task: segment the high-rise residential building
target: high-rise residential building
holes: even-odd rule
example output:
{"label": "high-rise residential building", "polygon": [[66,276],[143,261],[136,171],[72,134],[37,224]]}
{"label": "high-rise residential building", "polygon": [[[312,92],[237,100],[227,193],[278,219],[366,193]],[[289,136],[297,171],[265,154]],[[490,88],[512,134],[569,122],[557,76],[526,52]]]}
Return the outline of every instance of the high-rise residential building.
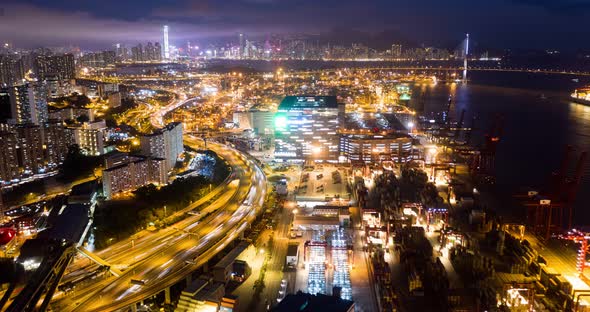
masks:
{"label": "high-rise residential building", "polygon": [[113,65],[115,64],[116,60],[116,52],[114,51],[104,51],[100,52],[100,54],[102,57],[102,61],[103,59],[104,66]]}
{"label": "high-rise residential building", "polygon": [[157,157],[164,158],[166,154],[166,149],[165,136],[163,131],[157,131],[151,134],[142,136],[140,138],[141,154],[147,156]]}
{"label": "high-rise residential building", "polygon": [[6,183],[26,177],[56,169],[65,159],[68,147],[72,142],[71,137],[61,123],[56,121],[51,120],[42,125],[36,125],[31,123],[12,125],[5,125],[0,128],[0,184]]}
{"label": "high-rise residential building", "polygon": [[36,75],[39,80],[45,80],[47,76],[52,75],[57,75],[60,79],[64,80],[75,79],[75,65],[74,56],[71,54],[63,54],[61,55],[37,55],[35,59],[34,69]]}
{"label": "high-rise residential building", "polygon": [[105,121],[101,120],[102,121],[90,122],[86,122],[81,125],[83,126],[75,127],[71,128],[73,132],[74,141],[80,148],[85,154],[95,156],[104,154],[106,152],[105,147],[105,134],[107,129]]}
{"label": "high-rise residential building", "polygon": [[20,151],[21,166],[24,174],[35,174],[43,172],[45,168],[43,145],[43,131],[41,126],[32,124],[23,124],[16,127]]}
{"label": "high-rise residential building", "polygon": [[162,60],[162,48],[159,42],[156,42],[154,46],[155,52],[155,59],[153,60],[160,61]]}
{"label": "high-rise residential building", "polygon": [[128,52],[126,47],[125,47],[119,43],[115,44],[115,55],[117,60],[121,61],[127,59],[128,56],[127,53]]}
{"label": "high-rise residential building", "polygon": [[133,156],[124,154],[113,156],[105,159],[105,169],[102,173],[103,187],[103,195],[108,199],[119,193],[130,191],[145,185],[153,183],[160,185],[167,183],[167,169],[166,160],[161,158],[156,158]]}
{"label": "high-rise residential building", "polygon": [[169,169],[173,168],[179,156],[184,152],[183,141],[183,128],[182,123],[177,122],[173,122],[149,135],[142,136],[140,139],[142,155],[166,159],[168,168]]}
{"label": "high-rise residential building", "polygon": [[29,84],[29,87],[32,87],[33,89],[35,108],[35,116],[33,116],[33,123],[41,125],[48,121],[48,110],[47,95],[48,87],[46,81],[40,82],[33,82]]}
{"label": "high-rise residential building", "polygon": [[98,95],[101,97],[106,97],[110,94],[119,92],[120,88],[119,89],[119,84],[113,83],[101,83],[97,85],[98,91]]}
{"label": "high-rise residential building", "polygon": [[344,119],[344,104],[338,103],[336,96],[287,96],[279,105],[275,118],[275,158],[287,161],[295,161],[316,160],[337,161],[339,156],[339,140],[337,132]]}
{"label": "high-rise residential building", "polygon": [[65,94],[69,93],[70,84],[66,81],[59,79],[59,76],[55,75],[48,75],[43,82],[44,86],[45,84],[46,96],[47,98],[64,96]]}
{"label": "high-rise residential building", "polygon": [[49,168],[53,168],[63,163],[66,157],[68,151],[68,147],[72,142],[71,134],[69,130],[66,129],[61,121],[53,120],[49,120],[45,125],[43,139],[44,139],[45,153],[45,159]]}
{"label": "high-rise residential building", "polygon": [[163,57],[165,60],[169,60],[170,59],[170,55],[169,36],[169,27],[166,25],[164,25],[163,28]]}
{"label": "high-rise residential building", "polygon": [[8,121],[12,119],[13,112],[12,114],[12,107],[8,88],[4,88],[0,87],[0,124],[4,124],[10,122]]}
{"label": "high-rise residential building", "polygon": [[15,123],[19,124],[32,123],[37,122],[32,119],[36,117],[36,109],[34,92],[33,88],[30,88],[29,84],[19,84],[21,85],[16,85],[5,88],[5,93],[7,91],[10,102],[12,115],[12,119]]}
{"label": "high-rise residential building", "polygon": [[391,54],[392,58],[396,59],[400,59],[402,56],[402,45],[400,44],[392,44],[391,50]]}
{"label": "high-rise residential building", "polygon": [[145,48],[144,52],[145,60],[150,61],[152,61],[156,59],[155,54],[155,49],[154,45],[150,42],[148,42]]}
{"label": "high-rise residential building", "polygon": [[79,58],[79,62],[82,66],[95,67],[104,67],[115,64],[116,58],[116,51],[100,51],[102,52],[88,53]]}
{"label": "high-rise residential building", "polygon": [[15,85],[8,87],[0,88],[0,105],[5,106],[8,98],[10,105],[11,119],[18,124],[25,124],[30,123],[38,125],[47,121],[48,117],[48,110],[46,96],[46,84],[39,82],[28,82],[23,84]]}
{"label": "high-rise residential building", "polygon": [[20,81],[24,78],[24,70],[22,60],[21,58],[16,58],[15,56],[7,55],[0,55],[0,86],[5,85],[11,85]]}
{"label": "high-rise residential building", "polygon": [[17,151],[18,143],[16,132],[12,131],[0,131],[0,184],[7,183],[11,181],[20,177],[20,174],[18,164],[18,155]]}
{"label": "high-rise residential building", "polygon": [[140,44],[136,45],[138,46],[132,47],[131,52],[132,60],[136,62],[139,62],[144,61],[144,55],[143,46]]}

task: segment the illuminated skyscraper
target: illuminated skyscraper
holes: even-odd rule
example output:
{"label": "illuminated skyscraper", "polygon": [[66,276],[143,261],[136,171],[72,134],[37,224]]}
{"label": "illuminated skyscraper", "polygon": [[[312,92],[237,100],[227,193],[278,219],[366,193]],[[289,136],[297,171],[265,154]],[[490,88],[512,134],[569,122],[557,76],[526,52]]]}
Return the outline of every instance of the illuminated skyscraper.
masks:
{"label": "illuminated skyscraper", "polygon": [[401,58],[402,52],[402,45],[400,44],[392,44],[391,51],[392,58],[397,59]]}
{"label": "illuminated skyscraper", "polygon": [[241,32],[239,35],[239,53],[238,57],[241,58],[242,58],[244,54],[245,44],[244,40],[244,36]]}
{"label": "illuminated skyscraper", "polygon": [[163,56],[165,60],[168,60],[170,56],[169,44],[169,40],[168,33],[169,29],[167,25],[164,25],[163,28],[163,50],[164,56]]}

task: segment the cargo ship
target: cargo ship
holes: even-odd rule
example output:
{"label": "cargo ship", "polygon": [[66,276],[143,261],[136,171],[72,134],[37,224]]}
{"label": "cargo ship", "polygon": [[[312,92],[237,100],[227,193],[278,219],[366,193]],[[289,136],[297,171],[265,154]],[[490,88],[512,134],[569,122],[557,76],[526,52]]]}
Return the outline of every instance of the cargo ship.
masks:
{"label": "cargo ship", "polygon": [[570,100],[576,103],[588,106],[590,106],[590,87],[585,87],[581,89],[577,89],[570,95]]}

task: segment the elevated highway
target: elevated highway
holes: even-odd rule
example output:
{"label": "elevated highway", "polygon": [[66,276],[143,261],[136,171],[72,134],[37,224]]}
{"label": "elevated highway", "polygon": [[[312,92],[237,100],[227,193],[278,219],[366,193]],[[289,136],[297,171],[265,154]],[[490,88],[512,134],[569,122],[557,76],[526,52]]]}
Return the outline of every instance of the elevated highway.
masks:
{"label": "elevated highway", "polygon": [[[368,62],[358,61],[354,62],[350,61],[342,61],[355,65],[350,67],[351,69],[366,70],[416,71],[455,71],[460,72],[464,70],[463,66],[451,66],[447,64],[436,66],[437,65],[425,66],[416,66],[408,65],[392,66],[390,62],[386,61],[382,61],[384,66],[373,66],[379,61],[368,61],[372,66],[363,66]],[[580,76],[590,76],[590,72],[562,69],[550,69],[515,67],[501,67],[479,66],[475,65],[467,70],[472,71],[497,72],[509,72],[532,73]],[[146,82],[164,80],[172,81],[195,80],[199,76],[182,76],[161,78],[163,77],[144,75],[146,76],[118,76],[117,78],[107,77],[89,77],[89,79],[107,82],[113,82],[127,84],[136,81],[142,81]],[[343,68],[326,68],[326,69],[306,71],[290,71],[286,73],[291,75],[304,74],[313,74],[341,70]],[[250,74],[250,76],[261,76],[266,73]]]}
{"label": "elevated highway", "polygon": [[[266,193],[266,179],[261,169],[237,151],[216,143],[212,143],[208,146],[233,165],[234,174],[238,182],[228,186],[229,191],[204,209],[212,214],[202,220],[203,213],[189,217],[173,226],[161,231],[138,238],[136,243],[127,241],[119,244],[110,250],[112,257],[102,251],[97,254],[113,265],[117,263],[123,271],[121,275],[109,277],[96,282],[84,285],[68,295],[60,293],[55,296],[52,309],[62,311],[111,311],[126,307],[158,293],[183,279],[190,273],[205,263],[242,233],[260,210]],[[196,147],[201,143],[199,139],[187,137],[186,144]],[[142,281],[143,285],[132,284],[131,280]],[[86,272],[94,267],[80,268]]]}

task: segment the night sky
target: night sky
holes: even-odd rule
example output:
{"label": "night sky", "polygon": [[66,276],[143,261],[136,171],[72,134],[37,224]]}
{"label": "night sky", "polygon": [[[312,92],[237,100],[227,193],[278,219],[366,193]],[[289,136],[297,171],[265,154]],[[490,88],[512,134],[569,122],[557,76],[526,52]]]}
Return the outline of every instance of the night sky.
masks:
{"label": "night sky", "polygon": [[0,41],[9,41],[21,47],[55,46],[71,44],[89,48],[109,47],[115,42],[130,43],[159,40],[161,24],[171,25],[171,41],[180,44],[190,40],[197,43],[213,38],[236,36],[240,31],[251,37],[264,36],[270,33],[341,33],[351,30],[373,34],[386,31],[391,40],[402,38],[413,43],[448,47],[459,43],[467,31],[471,34],[473,41],[488,48],[520,48],[573,50],[590,48],[590,0],[366,0],[362,1],[340,0],[99,0],[0,0]]}

